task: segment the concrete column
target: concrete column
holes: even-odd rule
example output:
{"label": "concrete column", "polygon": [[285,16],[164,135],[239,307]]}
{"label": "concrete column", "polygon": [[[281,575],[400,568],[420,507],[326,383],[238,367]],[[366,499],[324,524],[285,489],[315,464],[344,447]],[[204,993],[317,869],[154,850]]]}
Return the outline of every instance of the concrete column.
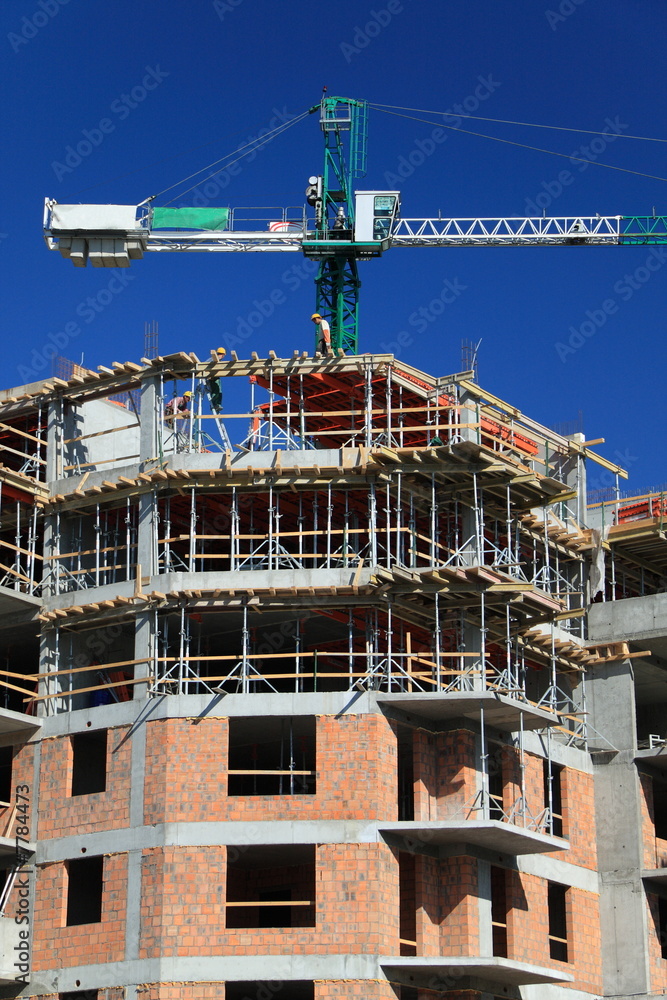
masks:
{"label": "concrete column", "polygon": [[617,751],[595,755],[595,797],[598,861],[600,873],[600,917],[603,943],[602,960],[605,995],[643,995],[649,988],[649,967],[646,947],[647,925],[646,900],[641,877],[643,862],[641,791],[634,755],[636,750],[634,678],[631,660],[594,667],[587,683],[588,710],[596,730],[616,747]]}
{"label": "concrete column", "polygon": [[156,498],[154,493],[152,489],[147,493],[141,494],[138,499],[137,557],[137,562],[141,569],[141,577],[154,576],[158,572],[157,561],[157,521]]}
{"label": "concrete column", "polygon": [[[39,658],[40,672],[59,669],[56,655],[57,641],[57,634],[55,629],[41,634],[40,639],[40,654]],[[54,698],[47,701],[38,701],[36,708],[37,715],[43,717],[48,714],[52,715],[57,711],[61,711],[67,707],[68,699]],[[58,677],[51,680],[43,678],[38,681],[37,693],[41,695],[52,694],[62,689],[61,681]]]}
{"label": "concrete column", "polygon": [[62,400],[50,399],[47,408],[47,422],[46,481],[51,482],[61,477],[62,473],[61,469],[62,465],[61,458],[59,454],[60,444],[63,437],[61,421]]}
{"label": "concrete column", "polygon": [[631,660],[623,660],[590,668],[586,680],[586,697],[589,716],[596,730],[619,751],[629,750],[635,752],[637,748],[636,731],[636,712],[633,664]]}
{"label": "concrete column", "polygon": [[[157,400],[159,389],[159,376],[152,376],[142,380],[140,414],[140,462],[142,471],[148,463],[152,467],[159,454],[157,416]],[[141,576],[153,576],[157,570],[156,561],[157,557],[156,548],[155,495],[151,492],[139,496],[138,505],[137,561],[141,568]]]}
{"label": "concrete column", "polygon": [[157,416],[157,401],[159,390],[159,376],[151,376],[143,379],[141,389],[140,420],[140,460],[143,468],[144,463],[153,461],[159,456]]}
{"label": "concrete column", "polygon": [[[462,390],[460,394],[459,400],[461,407],[459,420],[461,424],[474,425],[477,421],[477,400],[466,391]],[[461,428],[461,436],[463,440],[477,442],[479,439],[479,428],[472,426],[466,426]]]}
{"label": "concrete column", "polygon": [[[45,557],[51,557],[57,554],[59,547],[59,539],[55,532],[55,525],[56,519],[54,515],[45,515],[44,523],[43,553]],[[56,560],[50,559],[42,564],[42,597],[46,597],[56,593],[55,581],[54,577],[57,572],[58,564]],[[45,583],[44,580],[49,572],[53,574]]]}
{"label": "concrete column", "polygon": [[[570,509],[576,508],[576,518],[579,524],[586,523],[586,512],[587,480],[585,459],[583,455],[574,453],[562,470],[566,484],[578,493],[577,500],[569,504]],[[568,437],[574,442],[581,445],[585,440],[585,435],[581,433],[576,433]]]}
{"label": "concrete column", "polygon": [[[151,658],[153,650],[152,632],[153,624],[153,612],[138,612],[135,619],[135,645],[134,658],[139,659],[144,657]],[[146,677],[152,669],[150,659],[146,662],[135,664],[134,669],[134,678]],[[148,695],[148,684],[134,684],[134,700],[139,701],[145,699]]]}

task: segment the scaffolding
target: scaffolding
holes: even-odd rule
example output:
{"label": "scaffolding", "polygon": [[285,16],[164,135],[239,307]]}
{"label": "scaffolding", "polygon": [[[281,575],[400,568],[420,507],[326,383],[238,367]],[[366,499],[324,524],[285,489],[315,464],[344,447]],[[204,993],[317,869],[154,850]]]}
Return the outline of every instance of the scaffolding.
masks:
{"label": "scaffolding", "polygon": [[[26,702],[49,714],[90,704],[92,699],[127,700],[135,689],[148,695],[347,691],[389,697],[493,695],[513,702],[518,729],[531,713],[553,728],[552,738],[585,744],[588,737],[583,676],[599,655],[585,645],[588,568],[597,540],[578,515],[584,458],[624,474],[584,446],[543,427],[477,385],[468,371],[437,379],[387,355],[314,359],[295,352],[294,357],[240,360],[233,351],[229,359],[201,361],[193,354],[149,357],[93,371],[79,367],[3,404],[6,445],[33,465],[8,470],[0,483],[0,542],[10,553],[2,583],[46,600],[41,618],[46,667],[21,691]],[[211,387],[228,379],[248,386],[248,405],[230,413],[210,404]],[[266,625],[277,618],[291,625],[276,647],[266,648]],[[167,402],[189,390],[188,413],[166,419]],[[16,499],[11,475],[32,482],[32,491]],[[101,657],[88,655],[85,636],[103,637]],[[140,649],[134,637],[139,617],[146,632]],[[5,671],[3,684],[13,684],[21,673]]]}

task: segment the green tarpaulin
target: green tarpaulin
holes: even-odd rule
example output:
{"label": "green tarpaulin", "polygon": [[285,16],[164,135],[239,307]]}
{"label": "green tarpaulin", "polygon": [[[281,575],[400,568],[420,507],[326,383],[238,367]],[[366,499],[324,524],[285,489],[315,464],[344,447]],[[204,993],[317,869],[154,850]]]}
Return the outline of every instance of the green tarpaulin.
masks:
{"label": "green tarpaulin", "polygon": [[194,207],[172,208],[163,208],[157,207],[153,209],[152,229],[181,229],[212,230],[223,230],[227,228],[229,208],[200,208]]}

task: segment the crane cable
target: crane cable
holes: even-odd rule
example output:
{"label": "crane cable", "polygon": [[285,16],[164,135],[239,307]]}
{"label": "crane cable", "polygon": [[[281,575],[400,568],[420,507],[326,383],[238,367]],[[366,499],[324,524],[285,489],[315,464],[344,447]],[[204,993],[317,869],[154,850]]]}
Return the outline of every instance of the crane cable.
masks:
{"label": "crane cable", "polygon": [[409,115],[400,114],[372,104],[373,109],[384,113],[447,129],[497,141],[503,143],[564,158],[572,162],[582,162],[643,177],[667,182],[667,178],[649,174],[603,163],[599,161],[570,155],[518,142],[480,133],[454,126],[449,126],[443,123],[430,121]]}
{"label": "crane cable", "polygon": [[[218,143],[221,141],[221,136],[208,142],[199,144],[180,151],[180,152],[145,165],[136,169],[98,183],[75,192],[70,197],[74,197],[104,185],[136,174],[153,167],[161,165],[188,154]],[[225,138],[232,138],[247,130],[243,128],[227,135]]]}
{"label": "crane cable", "polygon": [[[377,110],[391,109],[398,111],[412,111],[424,114],[437,114],[452,117],[531,127],[593,135],[609,136],[608,132],[593,130],[588,130],[557,126],[491,118],[461,113],[434,111],[429,110],[377,104],[369,102],[369,106]],[[662,138],[628,135],[620,132],[616,137],[667,143],[667,139]]]}
{"label": "crane cable", "polygon": [[[269,132],[258,142],[254,139],[242,146],[185,177],[157,193],[144,200],[143,204],[150,202],[209,169],[219,164],[238,153],[241,154],[224,165],[226,169],[251,153],[256,151],[283,132],[299,122],[309,115],[311,111],[307,110],[289,121],[281,124]],[[171,204],[177,197],[181,197],[199,185],[215,176],[213,173],[198,181],[189,188],[173,198],[167,205]]]}

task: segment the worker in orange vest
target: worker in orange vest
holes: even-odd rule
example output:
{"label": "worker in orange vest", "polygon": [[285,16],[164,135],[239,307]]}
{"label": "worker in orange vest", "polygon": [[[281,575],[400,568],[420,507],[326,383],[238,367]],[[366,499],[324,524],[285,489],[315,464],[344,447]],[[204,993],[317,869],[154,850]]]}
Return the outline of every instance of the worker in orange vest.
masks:
{"label": "worker in orange vest", "polygon": [[319,313],[315,313],[310,317],[319,329],[319,337],[316,350],[323,355],[332,356],[331,337],[329,323]]}

